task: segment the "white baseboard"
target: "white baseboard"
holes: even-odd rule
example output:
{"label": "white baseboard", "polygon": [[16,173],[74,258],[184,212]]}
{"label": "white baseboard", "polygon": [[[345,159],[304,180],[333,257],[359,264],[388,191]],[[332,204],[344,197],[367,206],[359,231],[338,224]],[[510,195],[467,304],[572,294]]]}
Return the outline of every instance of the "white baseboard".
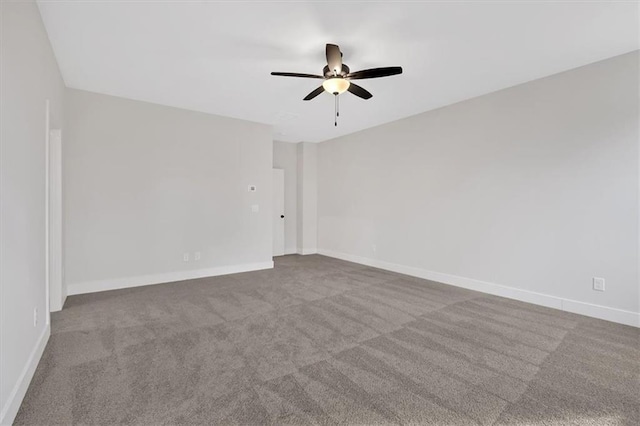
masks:
{"label": "white baseboard", "polygon": [[284,255],[288,255],[297,254],[297,249],[293,248],[294,249],[285,249],[284,254]]}
{"label": "white baseboard", "polygon": [[640,313],[613,308],[567,299],[562,299],[562,310],[569,312],[591,317],[640,328]]}
{"label": "white baseboard", "polygon": [[318,254],[318,250],[314,248],[312,249],[308,249],[302,248],[304,249],[299,249],[297,250],[297,254],[302,255]]}
{"label": "white baseboard", "polygon": [[273,261],[263,262],[219,267],[195,270],[190,270],[167,273],[111,279],[90,281],[70,284],[66,287],[68,296],[74,295],[105,291],[179,281],[216,276],[274,268]]}
{"label": "white baseboard", "polygon": [[50,325],[46,325],[38,339],[26,362],[17,382],[13,388],[5,405],[0,413],[0,425],[11,425],[13,422],[27,391],[36,369],[44,351],[50,335]]}
{"label": "white baseboard", "polygon": [[319,254],[348,261],[442,283],[534,304],[609,321],[636,327],[640,327],[640,313],[629,311],[562,298],[541,293],[533,292],[484,281],[426,270],[419,268],[402,265],[323,249],[318,249]]}

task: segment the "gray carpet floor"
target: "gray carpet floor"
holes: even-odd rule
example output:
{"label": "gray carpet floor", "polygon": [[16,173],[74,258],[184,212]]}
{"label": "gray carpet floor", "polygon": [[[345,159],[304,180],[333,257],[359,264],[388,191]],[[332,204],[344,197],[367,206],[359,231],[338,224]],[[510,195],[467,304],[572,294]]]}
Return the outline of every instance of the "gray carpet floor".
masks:
{"label": "gray carpet floor", "polygon": [[62,311],[53,315],[51,337],[17,417],[16,424],[300,424],[566,425],[640,425],[640,330],[324,257],[295,255],[276,258],[276,269],[70,297]]}

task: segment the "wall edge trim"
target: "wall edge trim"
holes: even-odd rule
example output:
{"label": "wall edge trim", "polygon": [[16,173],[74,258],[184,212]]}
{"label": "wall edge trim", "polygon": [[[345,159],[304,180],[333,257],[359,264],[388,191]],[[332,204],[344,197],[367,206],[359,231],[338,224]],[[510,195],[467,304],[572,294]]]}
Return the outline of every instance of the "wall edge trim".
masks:
{"label": "wall edge trim", "polygon": [[273,261],[262,262],[233,265],[210,268],[146,275],[80,282],[67,285],[67,296],[136,287],[202,278],[226,275],[268,269],[272,269],[274,265]]}
{"label": "wall edge trim", "polygon": [[38,365],[43,354],[51,333],[51,329],[50,324],[46,324],[30,354],[21,373],[10,394],[0,414],[0,425],[11,425],[15,419]]}
{"label": "wall edge trim", "polygon": [[640,328],[640,313],[583,302],[511,287],[490,282],[423,269],[334,251],[320,248],[317,252],[322,255],[403,274],[477,291],[484,293],[517,300],[595,318]]}

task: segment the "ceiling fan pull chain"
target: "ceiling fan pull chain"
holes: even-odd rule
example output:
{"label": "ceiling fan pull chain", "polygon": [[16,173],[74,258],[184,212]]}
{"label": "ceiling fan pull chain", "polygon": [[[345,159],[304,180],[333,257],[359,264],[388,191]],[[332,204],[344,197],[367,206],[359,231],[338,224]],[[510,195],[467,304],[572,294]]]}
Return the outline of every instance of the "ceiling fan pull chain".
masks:
{"label": "ceiling fan pull chain", "polygon": [[338,110],[337,112],[338,104],[338,95],[336,94],[334,94],[335,99],[334,104],[334,126],[338,127],[337,126],[337,122]]}

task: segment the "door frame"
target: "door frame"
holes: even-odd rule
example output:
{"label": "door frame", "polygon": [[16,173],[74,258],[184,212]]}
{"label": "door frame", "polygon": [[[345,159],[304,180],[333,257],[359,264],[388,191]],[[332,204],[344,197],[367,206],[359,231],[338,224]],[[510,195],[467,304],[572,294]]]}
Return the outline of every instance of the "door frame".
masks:
{"label": "door frame", "polygon": [[49,228],[50,222],[49,205],[50,179],[50,120],[50,100],[46,98],[45,103],[45,201],[45,258],[45,304],[46,310],[45,314],[46,320],[46,324],[50,325],[50,260],[50,242],[50,232]]}
{"label": "door frame", "polygon": [[49,129],[47,137],[47,148],[46,152],[47,162],[46,171],[47,175],[46,194],[47,192],[46,207],[47,220],[46,225],[46,245],[47,300],[48,313],[61,310],[66,297],[63,286],[63,278],[62,261],[63,257],[62,248],[62,142],[62,134],[61,129]]}

